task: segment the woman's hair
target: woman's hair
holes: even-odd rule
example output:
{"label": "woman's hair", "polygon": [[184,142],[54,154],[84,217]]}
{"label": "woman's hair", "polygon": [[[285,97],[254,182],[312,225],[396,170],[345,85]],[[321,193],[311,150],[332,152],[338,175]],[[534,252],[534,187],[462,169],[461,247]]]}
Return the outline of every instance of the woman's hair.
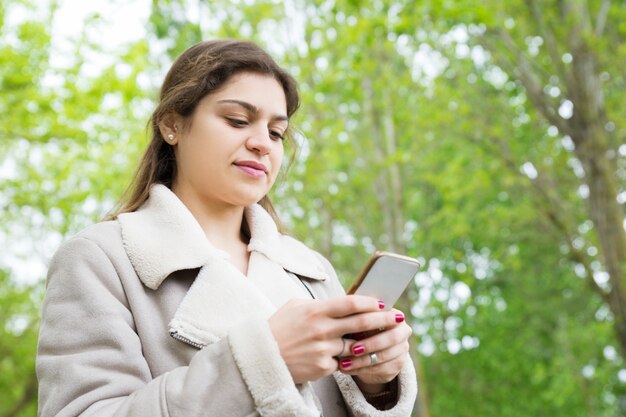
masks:
{"label": "woman's hair", "polygon": [[[299,96],[297,90],[297,84],[293,77],[278,65],[269,54],[252,42],[237,40],[213,40],[199,43],[191,47],[178,57],[167,74],[160,91],[159,102],[149,121],[152,138],[141,160],[131,184],[124,194],[118,206],[106,217],[112,220],[122,213],[135,211],[148,199],[150,187],[156,183],[162,183],[170,188],[176,175],[176,161],[173,147],[164,141],[158,125],[171,114],[178,114],[184,118],[184,124],[192,116],[199,102],[206,96],[216,92],[226,84],[234,75],[244,72],[249,72],[273,77],[282,87],[286,98],[288,118],[295,113],[299,105]],[[281,229],[281,224],[268,196],[264,196],[259,202],[272,216]],[[287,129],[286,138],[295,148],[295,142],[291,134],[291,129]],[[291,157],[292,161],[295,153]]]}

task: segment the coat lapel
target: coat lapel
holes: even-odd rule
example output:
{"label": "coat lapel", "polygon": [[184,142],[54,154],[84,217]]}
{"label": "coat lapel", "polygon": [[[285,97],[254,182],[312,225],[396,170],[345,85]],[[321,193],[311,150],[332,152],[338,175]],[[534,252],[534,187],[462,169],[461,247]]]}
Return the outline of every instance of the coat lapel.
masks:
{"label": "coat lapel", "polygon": [[226,335],[229,328],[241,321],[253,316],[263,319],[268,319],[275,310],[271,302],[253,285],[249,283],[245,276],[228,261],[222,259],[211,263],[202,267],[197,277],[182,301],[169,324],[170,332],[176,338],[190,341],[197,345],[203,346],[218,341]]}
{"label": "coat lapel", "polygon": [[198,268],[204,265],[212,258],[228,258],[227,254],[212,246],[206,238],[200,226],[191,213],[177,197],[166,187],[162,185],[155,185],[151,188],[149,198],[137,211],[118,215],[118,220],[121,226],[123,244],[131,262],[140,279],[148,288],[157,289],[170,274],[178,270]]}
{"label": "coat lapel", "polygon": [[292,298],[310,298],[310,294],[306,290],[302,283],[298,279],[292,275],[291,276],[278,264],[270,260],[264,255],[258,252],[251,252],[250,257],[247,277],[246,279],[263,293],[276,309],[280,307]]}
{"label": "coat lapel", "polygon": [[274,222],[269,214],[260,205],[256,204],[245,208],[245,212],[246,218],[250,227],[251,237],[248,247],[249,251],[256,251],[263,254],[270,260],[276,263],[286,270],[295,274],[317,280],[327,280],[328,276],[323,266],[317,258],[313,251],[297,240],[286,235],[279,233]]}

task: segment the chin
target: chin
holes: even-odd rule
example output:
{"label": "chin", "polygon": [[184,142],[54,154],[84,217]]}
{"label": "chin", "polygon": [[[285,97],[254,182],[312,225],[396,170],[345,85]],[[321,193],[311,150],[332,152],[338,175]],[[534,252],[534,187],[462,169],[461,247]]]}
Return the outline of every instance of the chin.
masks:
{"label": "chin", "polygon": [[228,200],[231,204],[244,207],[249,206],[258,202],[270,191],[271,187],[259,186],[261,184],[255,184],[255,186],[248,186],[232,187]]}
{"label": "chin", "polygon": [[232,200],[232,204],[236,205],[237,206],[246,207],[254,204],[259,202],[265,195],[266,194],[260,195],[257,194],[253,195],[242,195]]}

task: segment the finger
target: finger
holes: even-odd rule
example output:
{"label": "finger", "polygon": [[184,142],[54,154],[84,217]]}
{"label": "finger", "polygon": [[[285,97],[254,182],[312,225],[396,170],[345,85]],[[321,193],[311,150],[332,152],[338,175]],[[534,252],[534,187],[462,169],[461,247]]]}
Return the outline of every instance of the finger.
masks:
{"label": "finger", "polygon": [[392,381],[400,373],[406,362],[408,354],[396,358],[393,360],[380,364],[358,369],[340,369],[341,372],[347,375],[358,376],[361,381],[368,383],[386,383]]}
{"label": "finger", "polygon": [[350,355],[350,347],[352,346],[345,346],[348,344],[348,340],[342,337],[338,339],[338,346],[340,346],[338,353],[338,354],[334,355],[335,358],[341,358],[346,355]]}
{"label": "finger", "polygon": [[404,322],[404,316],[402,313],[398,313],[391,311],[378,311],[358,314],[346,317],[336,320],[336,330],[344,334],[357,333],[380,329],[393,328]]}
{"label": "finger", "polygon": [[375,334],[370,337],[358,341],[351,344],[351,353],[355,356],[359,356],[387,349],[394,345],[406,342],[410,337],[412,333],[412,328],[405,323],[402,323],[397,326],[388,329],[380,333]]}
{"label": "finger", "polygon": [[352,356],[353,355],[352,351],[353,347],[356,342],[356,341],[345,337],[341,337],[340,340],[339,344],[341,347],[341,351],[336,357],[340,359],[344,357]]}
{"label": "finger", "polygon": [[322,301],[322,310],[328,317],[337,318],[345,317],[356,314],[368,312],[379,311],[384,308],[384,303],[372,297],[357,295],[349,295],[345,296]]}
{"label": "finger", "polygon": [[397,360],[399,358],[403,358],[409,350],[408,342],[406,343],[398,344],[384,350],[367,354],[357,357],[352,357],[340,360],[340,370],[345,371],[354,371],[361,370],[365,368],[373,368],[367,370],[370,372],[374,372],[378,369],[382,368],[383,364]]}

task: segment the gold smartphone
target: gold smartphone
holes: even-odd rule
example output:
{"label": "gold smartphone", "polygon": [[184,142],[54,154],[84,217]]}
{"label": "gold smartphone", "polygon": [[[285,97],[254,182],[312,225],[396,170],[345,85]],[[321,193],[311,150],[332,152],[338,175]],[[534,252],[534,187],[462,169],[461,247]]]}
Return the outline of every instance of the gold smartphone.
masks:
{"label": "gold smartphone", "polygon": [[377,251],[372,256],[359,276],[359,277],[347,292],[349,294],[365,295],[377,298],[385,303],[385,310],[391,309],[414,277],[421,265],[416,259],[388,252],[383,252]]}

